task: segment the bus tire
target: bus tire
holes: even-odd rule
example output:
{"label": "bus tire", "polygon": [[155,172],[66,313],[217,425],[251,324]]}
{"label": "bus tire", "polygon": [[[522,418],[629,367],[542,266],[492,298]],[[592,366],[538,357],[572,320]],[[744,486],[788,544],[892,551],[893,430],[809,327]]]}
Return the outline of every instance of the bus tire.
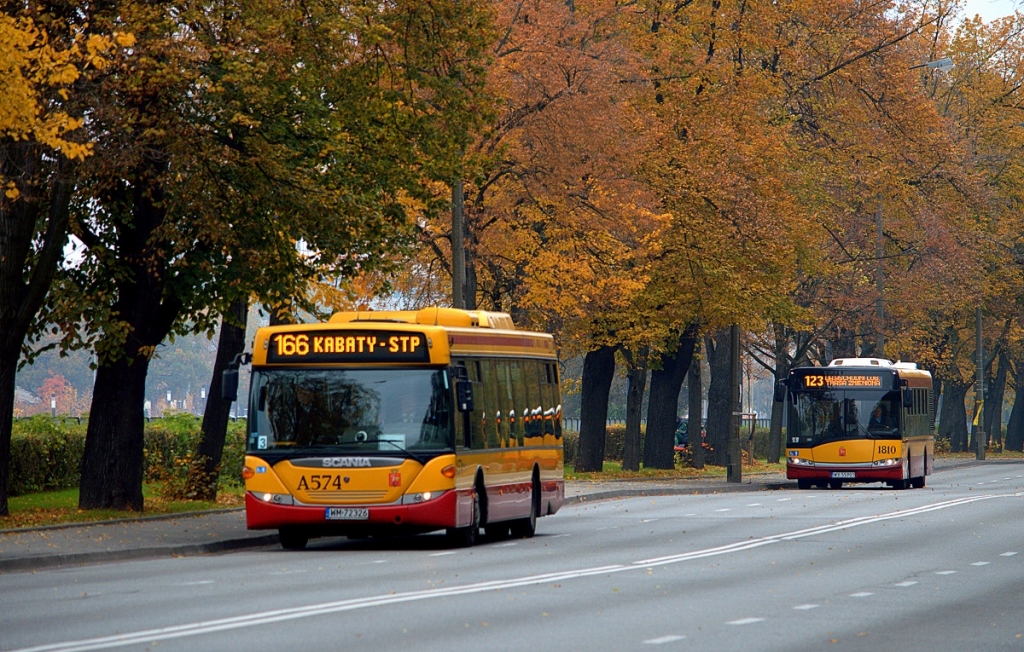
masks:
{"label": "bus tire", "polygon": [[279,528],[279,535],[281,547],[287,550],[301,550],[305,548],[308,542],[309,538],[308,534],[300,529],[296,528]]}
{"label": "bus tire", "polygon": [[481,504],[479,491],[475,489],[473,500],[473,511],[472,522],[469,526],[460,528],[447,528],[446,534],[451,546],[458,548],[466,548],[474,546],[477,542],[479,535],[481,516]]}
{"label": "bus tire", "polygon": [[525,518],[516,520],[511,523],[510,529],[512,538],[530,538],[534,537],[536,530],[536,526],[539,509],[540,497],[539,484],[535,477],[531,488],[530,515]]}
{"label": "bus tire", "polygon": [[811,487],[811,481],[807,479],[798,479],[798,488],[802,490],[809,490]]}
{"label": "bus tire", "polygon": [[843,485],[843,482],[839,480],[833,480],[829,482],[829,487],[832,489],[841,489]]}

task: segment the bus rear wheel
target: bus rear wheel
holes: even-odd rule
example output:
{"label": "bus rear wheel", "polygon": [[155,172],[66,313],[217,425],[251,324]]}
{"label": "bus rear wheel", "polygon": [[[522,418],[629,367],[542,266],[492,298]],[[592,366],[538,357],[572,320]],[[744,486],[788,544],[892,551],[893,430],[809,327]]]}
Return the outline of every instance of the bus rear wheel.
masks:
{"label": "bus rear wheel", "polygon": [[539,488],[536,482],[534,482],[531,490],[530,513],[528,517],[514,521],[510,524],[510,530],[512,538],[531,538],[535,535],[537,519],[539,508]]}
{"label": "bus rear wheel", "polygon": [[280,542],[283,548],[287,550],[301,550],[305,548],[309,539],[308,533],[296,528],[281,528],[279,531]]}

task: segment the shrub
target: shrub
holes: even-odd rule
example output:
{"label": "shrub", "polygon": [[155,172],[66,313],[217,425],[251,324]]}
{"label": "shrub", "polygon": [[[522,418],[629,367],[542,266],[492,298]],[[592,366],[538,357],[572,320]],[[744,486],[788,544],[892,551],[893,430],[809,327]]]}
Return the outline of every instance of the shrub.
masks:
{"label": "shrub", "polygon": [[79,486],[81,460],[84,450],[86,426],[71,418],[54,419],[47,415],[37,415],[26,419],[18,419],[13,422],[10,469],[8,491],[13,496],[36,492],[73,488]]}
{"label": "shrub", "polygon": [[[87,423],[75,418],[52,418],[47,415],[38,415],[25,419],[16,419],[13,423],[9,495],[14,496],[37,492],[79,487],[81,461],[85,445]],[[144,476],[146,481],[162,483],[161,493],[167,497],[183,496],[191,456],[199,441],[201,418],[187,414],[179,414],[146,422],[144,434]],[[240,486],[244,483],[241,474],[245,452],[245,421],[229,421],[218,484],[222,486]]]}

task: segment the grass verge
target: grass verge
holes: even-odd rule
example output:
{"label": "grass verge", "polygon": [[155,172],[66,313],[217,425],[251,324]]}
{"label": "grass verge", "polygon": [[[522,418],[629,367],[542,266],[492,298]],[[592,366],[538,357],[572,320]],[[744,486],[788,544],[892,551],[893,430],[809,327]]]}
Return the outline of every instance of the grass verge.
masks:
{"label": "grass verge", "polygon": [[0,529],[11,529],[131,518],[137,516],[147,516],[222,509],[242,506],[244,502],[244,490],[240,487],[219,490],[217,501],[169,500],[161,497],[158,484],[150,483],[143,486],[144,512],[136,513],[110,509],[92,510],[78,510],[78,490],[74,489],[28,494],[8,499],[10,516],[0,519]]}

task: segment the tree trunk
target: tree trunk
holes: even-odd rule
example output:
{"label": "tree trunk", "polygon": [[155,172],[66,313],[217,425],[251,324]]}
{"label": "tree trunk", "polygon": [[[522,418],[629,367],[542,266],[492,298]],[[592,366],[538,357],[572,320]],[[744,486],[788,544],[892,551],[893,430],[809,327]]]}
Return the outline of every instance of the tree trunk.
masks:
{"label": "tree trunk", "polygon": [[[782,449],[784,448],[782,428],[784,419],[785,401],[777,402],[773,399],[771,407],[771,418],[767,454],[767,463],[776,464],[780,462]],[[788,350],[789,340],[782,336],[782,328],[776,328],[776,334],[774,352],[775,360],[774,379],[776,383],[787,378],[791,365]]]}
{"label": "tree trunk", "polygon": [[706,345],[709,353],[710,381],[708,394],[707,439],[713,450],[710,463],[719,466],[726,466],[728,462],[728,444],[733,408],[730,381],[730,330],[726,328],[719,331],[712,337],[706,337]]}
{"label": "tree trunk", "polygon": [[212,501],[216,499],[220,467],[231,405],[231,401],[221,396],[221,380],[223,372],[239,353],[244,352],[248,299],[237,299],[232,303],[228,313],[222,319],[217,353],[201,428],[201,436],[191,462],[187,484],[187,494],[189,498]]}
{"label": "tree trunk", "polygon": [[104,352],[97,371],[83,457],[79,507],[84,510],[104,508],[142,510],[145,381],[152,353],[169,333],[182,308],[182,298],[167,285],[168,263],[163,254],[164,245],[156,235],[165,220],[165,199],[159,178],[168,166],[155,149],[137,170],[131,184],[126,185],[121,201],[131,209],[131,219],[118,225],[118,261],[127,272],[118,277],[111,319],[98,349]]}
{"label": "tree trunk", "polygon": [[58,153],[51,153],[56,162],[52,168],[44,164],[44,150],[34,143],[25,141],[17,143],[6,142],[0,148],[0,179],[13,183],[20,195],[13,198],[0,188],[0,516],[9,516],[8,489],[16,370],[23,342],[49,290],[67,239],[70,202],[74,187],[69,171],[71,164]]}
{"label": "tree trunk", "polygon": [[122,358],[116,362],[100,366],[97,370],[83,457],[79,509],[107,508],[139,511],[143,509],[142,485],[143,481],[144,416],[145,382],[150,360],[144,354],[130,358]]}
{"label": "tree trunk", "polygon": [[21,346],[16,347],[8,346],[0,348],[0,516],[9,516],[8,493],[10,466],[13,411],[15,395],[16,370]]}
{"label": "tree trunk", "polygon": [[971,383],[964,383],[957,380],[943,380],[943,386],[941,411],[939,423],[939,437],[948,439],[950,443],[950,449],[954,452],[963,452],[968,450],[968,434],[965,401],[967,390],[971,387]]}
{"label": "tree trunk", "polygon": [[703,414],[702,395],[701,361],[696,349],[697,342],[695,338],[695,350],[687,373],[688,385],[688,446],[690,453],[690,462],[693,469],[704,469],[704,451],[701,433],[703,428],[702,419]]}
{"label": "tree trunk", "polygon": [[696,326],[692,325],[680,334],[675,350],[660,356],[660,368],[652,371],[648,411],[648,420],[643,455],[645,468],[673,469],[675,465],[674,454],[674,437],[678,412],[678,402],[682,384],[692,359],[696,334]]}
{"label": "tree trunk", "polygon": [[602,346],[598,349],[588,352],[585,357],[581,385],[581,420],[579,436],[579,449],[575,469],[579,472],[599,472],[603,470],[603,466],[609,393],[615,370],[615,348],[610,346]]}
{"label": "tree trunk", "polygon": [[1007,426],[1005,441],[1005,450],[1024,452],[1024,387],[1020,381],[1017,374],[1011,369],[1014,382],[1015,395],[1013,405]]}
{"label": "tree trunk", "polygon": [[627,380],[626,423],[622,466],[622,470],[633,471],[638,471],[640,467],[642,406],[647,377],[647,362],[648,350],[645,346],[636,356],[627,353],[625,357],[628,365]]}
{"label": "tree trunk", "polygon": [[983,426],[985,431],[988,435],[987,439],[990,444],[1001,445],[1003,437],[1002,421],[1003,403],[1007,378],[1007,368],[1009,364],[1008,358],[1004,351],[1000,350],[997,359],[998,366],[994,377],[989,384],[989,389],[985,398]]}

